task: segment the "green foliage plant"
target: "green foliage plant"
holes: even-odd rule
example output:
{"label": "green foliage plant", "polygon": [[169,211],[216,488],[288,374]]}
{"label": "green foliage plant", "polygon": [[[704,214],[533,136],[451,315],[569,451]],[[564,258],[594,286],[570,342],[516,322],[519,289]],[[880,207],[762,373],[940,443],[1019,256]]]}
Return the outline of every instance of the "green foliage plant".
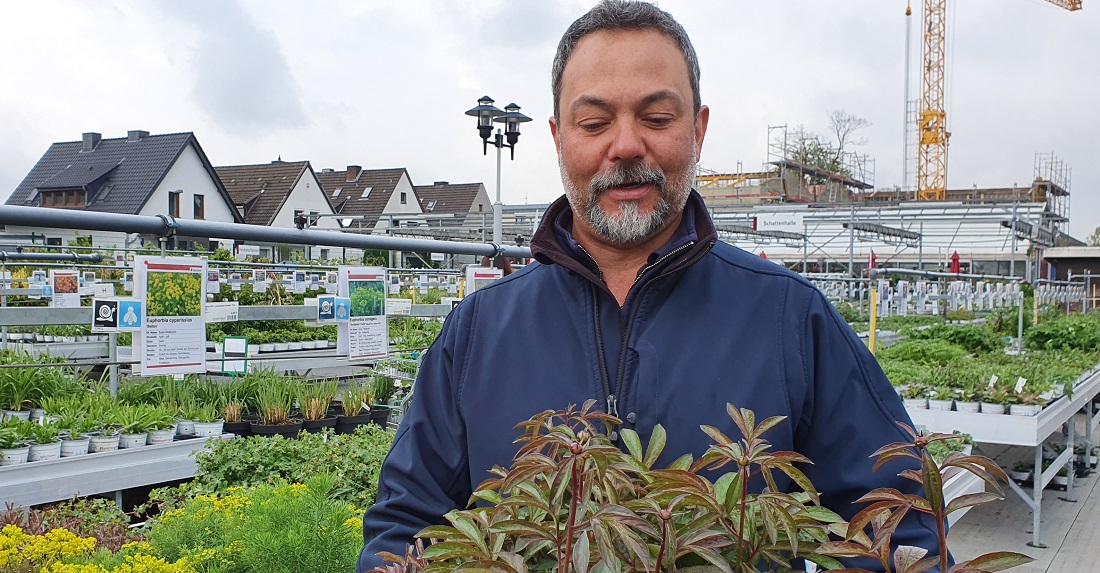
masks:
{"label": "green foliage plant", "polygon": [[355,560],[362,543],[361,522],[358,509],[340,501],[333,494],[335,481],[330,475],[316,473],[303,484],[289,484],[281,480],[244,490],[238,489],[223,497],[199,496],[186,501],[180,508],[169,511],[151,521],[146,534],[147,541],[166,561],[177,562],[187,559],[198,571],[288,573],[305,571],[332,572],[346,570]]}
{"label": "green foliage plant", "polygon": [[395,379],[392,377],[375,373],[371,379],[369,387],[373,404],[388,404],[396,393],[397,387]]}
{"label": "green foliage plant", "polygon": [[260,419],[263,424],[270,425],[281,425],[287,423],[294,398],[294,391],[289,380],[280,376],[270,376],[257,388],[257,397]]}
{"label": "green foliage plant", "polygon": [[334,379],[307,384],[300,384],[297,388],[298,392],[297,397],[300,410],[304,419],[309,420],[319,420],[326,417],[329,407],[334,399],[338,388],[338,381]]}
{"label": "green foliage plant", "polygon": [[40,373],[42,369],[32,366],[24,367],[4,368],[0,370],[0,393],[5,399],[4,407],[13,411],[25,410],[32,406],[33,399],[40,395],[42,379]]}
{"label": "green foliage plant", "polygon": [[[994,492],[961,497],[944,506],[942,483],[960,471],[970,471],[995,486],[1004,473],[989,459],[952,453],[939,466],[927,452],[927,443],[956,438],[950,435],[920,436],[907,427],[912,441],[891,444],[879,450],[876,469],[891,458],[910,457],[921,460],[921,471],[907,470],[900,475],[924,485],[925,498],[886,488],[871,492],[859,501],[868,505],[848,523],[818,504],[818,492],[796,465],[810,462],[796,452],[773,452],[761,435],[784,419],[776,416],[757,422],[751,411],[728,405],[726,410],[743,436],[737,441],[708,425],[701,428],[715,442],[696,462],[687,454],[661,470],[653,467],[665,444],[665,432],[657,425],[644,451],[638,434],[628,429],[619,431],[628,452],[619,451],[605,435],[619,420],[592,409],[594,400],[580,408],[544,412],[521,424],[521,446],[511,468],[493,468],[494,477],[480,484],[471,498],[487,505],[446,514],[449,525],[428,527],[417,535],[421,544],[401,555],[382,553],[389,564],[374,571],[389,573],[469,571],[516,573],[543,571],[588,573],[663,572],[700,564],[724,572],[791,571],[795,559],[806,559],[826,569],[841,569],[843,558],[870,557],[891,573],[920,573],[938,565],[946,573],[998,571],[1031,561],[1024,555],[1005,553],[985,555],[949,568],[946,541],[946,515],[963,508],[1001,498]],[[928,512],[939,524],[939,557],[925,558],[927,549],[901,546],[891,555],[891,537],[908,511]],[[787,476],[801,491],[782,494],[775,475]],[[697,471],[733,468],[713,483]],[[750,493],[750,481],[762,479],[767,487],[760,493]]]}
{"label": "green foliage plant", "polygon": [[359,415],[371,409],[374,403],[370,386],[361,382],[350,384],[345,388],[341,404],[344,416],[354,416]]}
{"label": "green foliage plant", "polygon": [[31,441],[34,423],[13,418],[10,418],[0,423],[0,449],[12,449],[24,447]]}
{"label": "green foliage plant", "polygon": [[31,434],[33,442],[40,445],[56,443],[61,441],[61,429],[57,424],[51,423],[43,424],[31,423]]}
{"label": "green foliage plant", "polygon": [[375,502],[378,478],[382,463],[392,444],[394,432],[375,425],[362,425],[350,434],[303,433],[295,441],[279,437],[251,437],[210,442],[207,450],[195,454],[198,470],[194,479],[178,487],[158,490],[154,496],[163,510],[175,507],[173,500],[181,498],[186,499],[199,495],[225,496],[235,488],[250,488],[281,479],[290,482],[305,482],[322,467],[335,481],[330,494],[342,503],[366,508]]}

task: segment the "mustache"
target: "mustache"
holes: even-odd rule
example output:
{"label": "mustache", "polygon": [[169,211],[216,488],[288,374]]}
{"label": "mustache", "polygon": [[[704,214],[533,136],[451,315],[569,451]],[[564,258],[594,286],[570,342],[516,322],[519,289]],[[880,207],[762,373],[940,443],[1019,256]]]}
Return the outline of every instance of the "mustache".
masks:
{"label": "mustache", "polygon": [[631,162],[618,164],[607,171],[596,175],[590,182],[589,187],[590,200],[594,200],[609,189],[629,184],[655,184],[663,196],[667,180],[664,172],[660,168],[648,166],[638,160]]}

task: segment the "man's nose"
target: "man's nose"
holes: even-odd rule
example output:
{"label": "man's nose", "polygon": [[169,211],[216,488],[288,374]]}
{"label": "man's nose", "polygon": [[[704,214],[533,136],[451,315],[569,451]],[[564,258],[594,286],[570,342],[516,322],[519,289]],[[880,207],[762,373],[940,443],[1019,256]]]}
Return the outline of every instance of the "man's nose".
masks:
{"label": "man's nose", "polygon": [[638,126],[632,122],[625,121],[616,123],[613,133],[613,139],[609,149],[609,160],[632,160],[644,157],[645,153],[645,142]]}

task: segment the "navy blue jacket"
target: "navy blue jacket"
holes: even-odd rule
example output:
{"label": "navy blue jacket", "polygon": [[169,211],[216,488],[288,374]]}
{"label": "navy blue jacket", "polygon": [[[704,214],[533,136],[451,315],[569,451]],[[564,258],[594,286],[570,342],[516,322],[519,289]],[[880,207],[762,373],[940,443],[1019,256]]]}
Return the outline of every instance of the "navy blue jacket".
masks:
{"label": "navy blue jacket", "polygon": [[[851,503],[874,488],[888,486],[916,494],[916,484],[895,475],[910,465],[894,460],[873,474],[870,454],[883,445],[907,438],[894,421],[911,423],[898,397],[870,353],[812,283],[778,265],[716,240],[716,233],[700,197],[692,191],[679,231],[642,271],[622,309],[599,277],[597,267],[570,238],[571,214],[564,196],[550,208],[531,244],[538,262],[469,295],[449,316],[440,336],[424,357],[411,406],[382,469],[377,502],[364,516],[365,545],[356,570],[361,573],[381,564],[377,551],[404,554],[405,545],[424,527],[445,522],[442,516],[451,509],[465,507],[473,490],[496,464],[508,468],[517,449],[514,425],[540,412],[596,399],[639,433],[644,445],[656,423],[667,429],[667,445],[656,467],[663,467],[687,452],[698,459],[711,442],[698,426],[709,423],[733,438],[741,435],[725,412],[727,403],[753,410],[758,421],[770,415],[788,418],[765,435],[775,451],[796,450],[816,462],[804,471],[822,494],[823,504],[849,518],[861,508]],[[895,543],[921,546],[937,552],[933,522],[909,518],[895,536]]]}

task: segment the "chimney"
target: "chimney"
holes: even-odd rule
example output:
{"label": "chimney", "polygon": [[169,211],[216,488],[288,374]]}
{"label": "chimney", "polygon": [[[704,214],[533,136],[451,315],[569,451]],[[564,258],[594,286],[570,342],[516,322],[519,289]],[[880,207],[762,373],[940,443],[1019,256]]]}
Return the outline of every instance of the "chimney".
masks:
{"label": "chimney", "polygon": [[434,181],[434,186],[438,187],[450,185],[448,181]]}
{"label": "chimney", "polygon": [[149,136],[150,135],[148,131],[138,130],[131,130],[127,132],[127,141],[138,141]]}
{"label": "chimney", "polygon": [[358,165],[348,165],[346,173],[346,182],[356,182],[361,174],[362,167]]}
{"label": "chimney", "polygon": [[102,138],[101,133],[89,132],[82,133],[82,147],[81,152],[90,152],[94,150],[101,140]]}

